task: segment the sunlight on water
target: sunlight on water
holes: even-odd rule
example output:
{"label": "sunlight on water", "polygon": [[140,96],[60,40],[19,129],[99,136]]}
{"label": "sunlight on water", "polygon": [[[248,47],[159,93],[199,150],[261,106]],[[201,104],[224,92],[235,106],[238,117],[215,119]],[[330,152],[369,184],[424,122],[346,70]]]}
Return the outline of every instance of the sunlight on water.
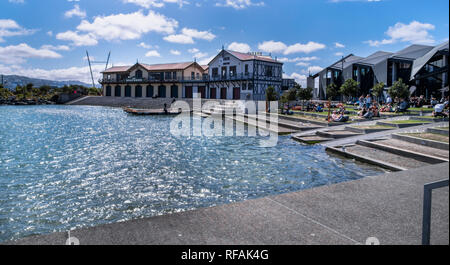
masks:
{"label": "sunlight on water", "polygon": [[321,146],[303,146],[293,141],[288,136],[280,137],[278,146],[271,148],[259,148],[259,137],[184,138],[172,136],[169,131],[171,117],[136,117],[127,115],[120,109],[98,107],[64,106],[1,106],[0,111],[0,241],[63,230],[165,214],[288,192],[355,179],[381,173],[378,169],[327,155]]}

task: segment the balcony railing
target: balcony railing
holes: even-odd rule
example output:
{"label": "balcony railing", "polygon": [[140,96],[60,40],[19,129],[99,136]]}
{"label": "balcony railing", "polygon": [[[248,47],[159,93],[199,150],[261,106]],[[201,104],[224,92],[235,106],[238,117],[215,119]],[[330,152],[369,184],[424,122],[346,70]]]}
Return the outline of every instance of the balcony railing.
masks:
{"label": "balcony railing", "polygon": [[[123,84],[132,83],[130,84],[145,83],[180,82],[206,82],[213,81],[211,82],[217,81],[215,82],[224,81],[237,81],[254,79],[252,75],[248,73],[244,73],[240,74],[209,76],[194,76],[196,77],[188,76],[181,76],[174,78],[166,78],[162,79],[158,78],[138,78],[132,77],[121,79],[112,78],[108,79],[107,78],[98,80],[100,84],[112,84],[116,83]],[[273,76],[271,77],[260,76],[259,78],[255,77],[256,79],[263,78],[277,80],[281,78]]]}

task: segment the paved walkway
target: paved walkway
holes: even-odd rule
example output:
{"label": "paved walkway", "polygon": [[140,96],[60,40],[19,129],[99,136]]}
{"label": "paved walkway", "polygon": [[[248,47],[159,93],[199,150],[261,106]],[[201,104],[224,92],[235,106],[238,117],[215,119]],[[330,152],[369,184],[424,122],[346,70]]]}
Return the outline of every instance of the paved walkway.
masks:
{"label": "paved walkway", "polygon": [[[383,244],[421,244],[423,184],[448,178],[449,170],[449,162],[413,170],[380,175],[353,181],[296,192],[210,208],[206,208],[180,213],[76,230],[71,232],[71,236],[77,237],[81,244],[225,244],[232,245],[253,244],[364,244],[367,238],[376,237]],[[431,243],[449,245],[449,187],[433,191]],[[68,233],[61,232],[48,235],[30,237],[14,242],[16,244],[65,244]]]}

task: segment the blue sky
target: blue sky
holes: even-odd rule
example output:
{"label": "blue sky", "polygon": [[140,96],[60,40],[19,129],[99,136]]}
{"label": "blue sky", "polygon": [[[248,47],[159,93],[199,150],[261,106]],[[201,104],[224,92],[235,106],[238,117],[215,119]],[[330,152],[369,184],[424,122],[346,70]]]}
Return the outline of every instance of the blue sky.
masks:
{"label": "blue sky", "polygon": [[[77,80],[89,82],[89,74],[85,57],[86,49],[96,60],[105,61],[108,51],[112,52],[111,60],[114,65],[133,64],[138,60],[147,64],[197,60],[205,64],[223,47],[244,52],[255,51],[270,53],[285,62],[284,74],[304,84],[308,72],[315,72],[350,53],[364,57],[378,50],[397,51],[413,43],[436,45],[449,39],[449,0],[424,1],[420,0],[254,0],[86,0],[0,0],[0,74],[19,74],[33,77],[60,80]],[[105,65],[95,65],[96,78]]]}

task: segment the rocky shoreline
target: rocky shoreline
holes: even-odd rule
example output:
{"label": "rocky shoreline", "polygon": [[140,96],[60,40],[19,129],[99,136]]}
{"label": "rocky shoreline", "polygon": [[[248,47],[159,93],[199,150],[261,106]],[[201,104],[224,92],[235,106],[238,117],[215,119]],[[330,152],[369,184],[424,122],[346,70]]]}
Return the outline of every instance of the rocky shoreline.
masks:
{"label": "rocky shoreline", "polygon": [[0,99],[0,105],[18,105],[22,106],[27,105],[52,105],[57,104],[54,102],[49,100],[39,99],[35,100],[25,99],[17,100],[19,99]]}

